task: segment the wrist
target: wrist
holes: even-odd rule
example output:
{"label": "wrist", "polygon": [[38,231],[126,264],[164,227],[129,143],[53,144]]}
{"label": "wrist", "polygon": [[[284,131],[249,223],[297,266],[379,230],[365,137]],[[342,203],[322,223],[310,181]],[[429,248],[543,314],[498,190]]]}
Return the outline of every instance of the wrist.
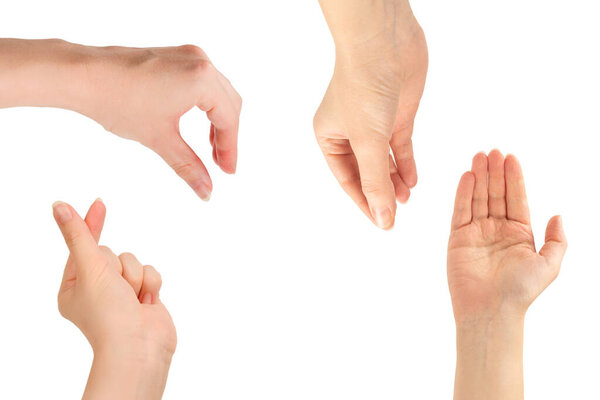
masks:
{"label": "wrist", "polygon": [[524,327],[524,315],[503,315],[479,317],[465,318],[456,321],[457,346],[460,348],[474,348],[478,345],[481,350],[488,347],[501,346],[505,344],[508,346],[522,342]]}
{"label": "wrist", "polygon": [[127,337],[122,336],[106,338],[104,340],[90,341],[94,354],[94,359],[107,360],[119,360],[128,364],[155,366],[159,369],[169,366],[175,349],[156,342],[153,338],[135,334]]}
{"label": "wrist", "polygon": [[127,345],[122,344],[112,346],[106,345],[94,350],[94,359],[83,399],[89,400],[110,398],[115,400],[122,399],[160,399],[165,388],[172,355],[174,353],[152,346],[136,344]]}
{"label": "wrist", "polygon": [[357,4],[353,6],[344,1],[340,9],[329,10],[324,7],[324,11],[336,46],[336,50],[339,55],[351,54],[357,52],[393,51],[404,46],[422,33],[422,29],[418,23],[407,0],[377,0],[365,5]]}
{"label": "wrist", "polygon": [[457,322],[457,361],[455,387],[455,399],[483,398],[488,399],[523,399],[523,340],[524,316],[514,315],[502,315],[491,317],[481,317],[466,319]]}

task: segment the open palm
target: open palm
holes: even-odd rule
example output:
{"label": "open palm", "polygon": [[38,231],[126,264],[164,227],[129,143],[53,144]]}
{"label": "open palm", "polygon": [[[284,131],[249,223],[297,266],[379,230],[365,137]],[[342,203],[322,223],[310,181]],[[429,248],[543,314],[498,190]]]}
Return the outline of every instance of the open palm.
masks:
{"label": "open palm", "polygon": [[517,159],[510,155],[505,158],[495,149],[487,156],[481,152],[474,157],[472,171],[463,174],[458,187],[448,251],[448,278],[454,311],[456,319],[496,315],[500,310],[518,313],[524,313],[529,305],[557,276],[566,247],[566,241],[560,217],[554,217],[549,221],[546,232],[545,244],[540,251],[536,252],[521,169]]}

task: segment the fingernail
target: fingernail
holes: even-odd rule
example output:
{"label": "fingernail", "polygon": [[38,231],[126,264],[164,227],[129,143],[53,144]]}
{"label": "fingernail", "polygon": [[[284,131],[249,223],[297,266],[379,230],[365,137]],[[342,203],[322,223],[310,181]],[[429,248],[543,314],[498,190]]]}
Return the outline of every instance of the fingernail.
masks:
{"label": "fingernail", "polygon": [[380,228],[385,229],[389,229],[393,227],[394,221],[392,213],[388,207],[383,209],[376,209],[374,212],[374,218],[376,223]]}
{"label": "fingernail", "polygon": [[209,201],[211,196],[211,193],[205,186],[201,186],[196,189],[196,194],[204,201]]}
{"label": "fingernail", "polygon": [[104,204],[103,200],[99,197],[95,200],[95,202],[99,202]]}
{"label": "fingernail", "polygon": [[52,206],[53,208],[53,213],[56,220],[59,224],[63,224],[69,221],[72,217],[72,215],[70,210],[66,203],[59,201],[55,202]]}
{"label": "fingernail", "polygon": [[147,292],[148,293],[145,293],[142,299],[142,304],[152,304],[152,297],[151,293]]}

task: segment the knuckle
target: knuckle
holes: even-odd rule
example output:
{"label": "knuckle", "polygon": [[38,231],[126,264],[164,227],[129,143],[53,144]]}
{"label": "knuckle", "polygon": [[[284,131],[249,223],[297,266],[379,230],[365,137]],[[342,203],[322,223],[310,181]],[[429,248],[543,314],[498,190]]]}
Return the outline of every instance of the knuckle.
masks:
{"label": "knuckle", "polygon": [[365,195],[374,196],[376,196],[384,194],[384,191],[378,183],[366,180],[363,179],[362,184],[362,190]]}
{"label": "knuckle", "polygon": [[145,265],[144,268],[145,268],[147,273],[148,273],[148,279],[152,280],[154,283],[161,284],[162,282],[162,277],[160,273],[151,265]]}
{"label": "knuckle", "polygon": [[209,78],[214,78],[215,73],[216,71],[212,63],[207,59],[198,59],[191,62],[189,68],[192,74],[195,79],[201,80]]}
{"label": "knuckle", "polygon": [[124,252],[119,255],[119,258],[123,258],[125,259],[130,258],[130,259],[134,257],[134,255],[132,253],[128,252]]}
{"label": "knuckle", "polygon": [[65,233],[65,237],[66,241],[76,246],[82,240],[83,236],[81,232],[73,230],[72,230]]}
{"label": "knuckle", "polygon": [[190,44],[186,44],[186,45],[179,46],[180,51],[186,54],[193,56],[206,58],[207,56],[205,52],[199,47],[195,45]]}

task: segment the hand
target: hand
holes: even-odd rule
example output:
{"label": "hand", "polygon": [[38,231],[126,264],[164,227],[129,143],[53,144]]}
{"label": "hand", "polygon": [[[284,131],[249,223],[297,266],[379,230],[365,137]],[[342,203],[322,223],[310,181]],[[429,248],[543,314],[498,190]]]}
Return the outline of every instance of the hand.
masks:
{"label": "hand", "polygon": [[[418,183],[412,144],[412,137],[414,120],[424,88],[428,62],[427,46],[423,32],[411,13],[397,25],[394,35],[388,35],[381,24],[376,33],[369,33],[368,39],[360,40],[353,37],[350,45],[336,35],[336,25],[329,21],[339,14],[338,9],[328,20],[336,41],[336,63],[333,77],[314,119],[314,127],[317,140],[331,170],[344,190],[368,217],[381,228],[390,229],[394,224],[396,209],[396,200],[406,202],[410,195],[410,189]],[[342,7],[347,7],[346,2],[338,2]]]}
{"label": "hand", "polygon": [[195,105],[205,112],[211,122],[210,141],[213,148],[213,159],[226,173],[234,173],[236,169],[238,129],[242,100],[229,81],[217,70],[203,51],[197,47],[188,45],[176,47],[137,49],[111,47],[89,49],[90,102],[81,112],[96,120],[108,130],[122,137],[135,140],[152,149],[165,160],[182,179],[204,200],[208,200],[212,191],[212,181],[203,163],[181,137],[179,129],[179,118]]}
{"label": "hand", "polygon": [[472,170],[463,175],[458,186],[448,252],[448,278],[456,321],[479,319],[488,319],[498,315],[523,316],[529,305],[558,275],[567,244],[560,216],[555,216],[549,222],[546,230],[545,245],[536,253],[522,173],[517,159],[511,155],[505,158],[495,149],[487,156],[482,153],[476,155],[473,160]]}
{"label": "hand", "polygon": [[522,173],[517,159],[510,155],[505,158],[496,149],[487,156],[482,153],[475,155],[471,171],[463,175],[458,186],[448,252],[448,278],[457,330],[457,360],[454,399],[523,400],[523,331],[525,314],[529,305],[557,276],[567,245],[560,217],[553,217],[547,225],[545,244],[537,254],[535,247]]}
{"label": "hand", "polygon": [[200,48],[191,45],[159,48],[92,47],[73,44],[60,40],[34,40],[0,39],[0,107],[31,106],[55,107],[73,110],[94,119],[106,129],[122,137],[138,141],[156,152],[183,178],[202,199],[208,200],[212,190],[212,181],[203,163],[181,137],[179,130],[179,118],[195,105],[205,112],[211,122],[210,141],[213,148],[213,160],[227,173],[235,173],[237,160],[237,143],[241,98],[229,82],[214,66]]}
{"label": "hand", "polygon": [[[57,202],[53,207],[54,216],[70,251],[58,297],[59,312],[67,319],[73,322],[84,334],[94,350],[94,363],[84,398],[160,398],[164,389],[169,366],[176,346],[176,333],[171,317],[159,297],[161,277],[153,267],[141,264],[131,253],[124,253],[117,257],[109,248],[97,245],[103,225],[106,209],[101,201],[96,201],[92,205],[84,221],[68,204]],[[128,390],[139,395],[128,395]]]}

